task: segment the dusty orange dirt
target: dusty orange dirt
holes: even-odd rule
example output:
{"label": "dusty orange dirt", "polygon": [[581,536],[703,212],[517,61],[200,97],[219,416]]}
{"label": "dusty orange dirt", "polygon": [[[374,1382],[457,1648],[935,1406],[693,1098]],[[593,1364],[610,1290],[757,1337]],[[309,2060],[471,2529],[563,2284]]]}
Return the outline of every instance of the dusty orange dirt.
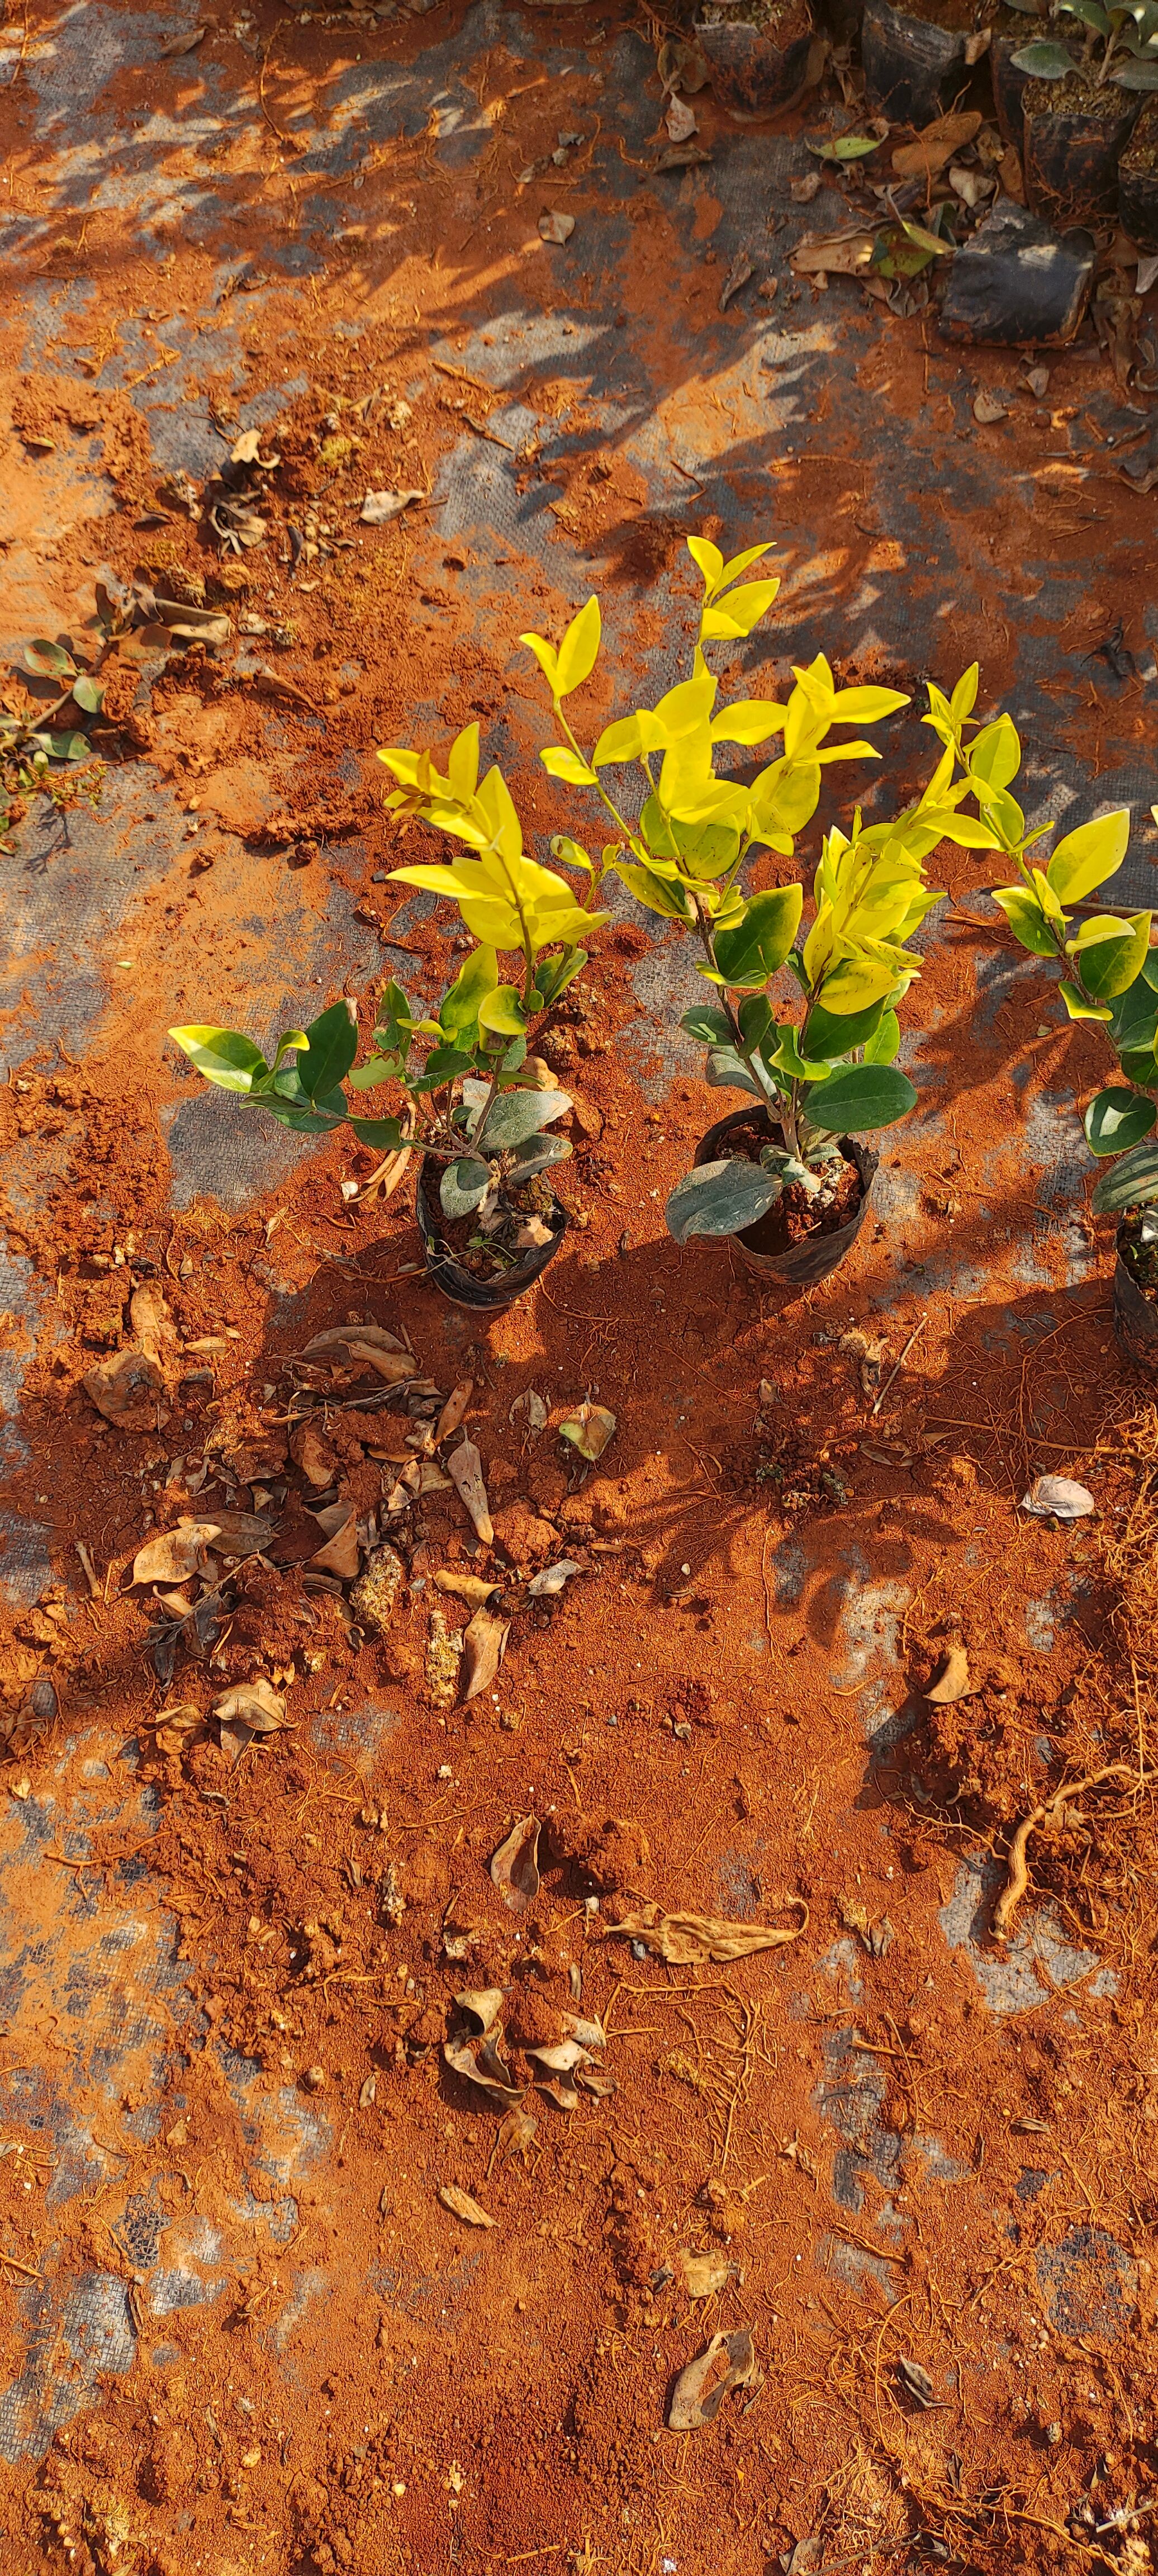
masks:
{"label": "dusty orange dirt", "polygon": [[[940,854],[941,908],[902,1019],[920,1110],[890,1135],[856,1250],[823,1288],[784,1303],[723,1247],[675,1252],[661,1204],[720,1105],[675,1031],[688,979],[678,947],[625,903],[545,1041],[575,1104],[567,1242],[536,1290],[494,1322],[459,1313],[426,1280],[409,1199],[346,1199],[372,1161],[347,1139],[299,1150],[198,1093],[164,1031],[192,1015],[266,1030],[345,989],[368,1033],[384,975],[433,996],[454,963],[456,924],[387,881],[399,851],[373,749],[479,720],[534,836],[575,821],[536,763],[544,713],[517,637],[601,591],[610,642],[578,712],[593,730],[693,625],[685,533],[776,537],[786,587],[752,658],[721,677],[774,696],[804,652],[912,689],[981,659],[983,703],[1013,707],[1043,812],[1133,798],[1138,901],[1151,870],[1149,499],[1117,467],[1147,430],[1089,334],[1031,398],[1014,352],[947,353],[934,320],[794,285],[783,242],[841,217],[791,199],[809,136],[849,121],[829,91],[776,128],[735,131],[696,94],[708,164],[664,176],[654,26],[623,11],[439,7],[426,17],[44,5],[7,16],[0,59],[11,287],[0,329],[6,635],[95,639],[94,582],[114,576],[229,615],[227,648],[113,645],[91,768],[45,801],[11,778],[1,1128],[8,1287],[0,1772],[0,2517],[5,2567],[164,2576],[567,2568],[576,2576],[819,2576],[822,2569],[1144,2569],[1153,2563],[1155,2226],[1154,1403],[1112,1345],[1108,1242],[1087,1215],[1076,1110],[1102,1077],[1096,1036],[1062,1023],[1046,977],[1004,944],[978,854]],[[325,1397],[314,1466],[366,1522],[399,1474],[373,1380],[300,1361],[313,1334],[355,1321],[404,1336],[433,1398],[465,1382],[496,1533],[482,1548],[452,1490],[433,1490],[388,1532],[404,1570],[381,1633],[348,1580],[311,1574],[300,1390]],[[229,1577],[219,1627],[153,1651],[167,1612],[131,1574],[145,1541],[224,1506],[276,1519],[262,1562]],[[264,543],[221,555],[198,496],[244,427],[262,427]],[[138,1290],[166,1307],[145,1428],[110,1426],[82,1381],[139,1337]],[[675,2377],[714,2337],[746,2328],[757,2367],[697,2432],[666,2429]],[[463,1705],[457,1641],[473,1610],[436,1576],[493,1578],[510,1640],[491,1686]],[[1028,1842],[1029,1885],[1004,1948],[992,1934],[1013,1828],[1063,1783],[1111,1770]],[[745,1956],[662,1960],[648,1907],[785,1936]],[[286,1703],[284,1729],[222,1745],[212,1703],[259,1674]],[[1088,1482],[1098,1515],[1066,1532],[1018,1509],[1042,1469]],[[517,1911],[489,1864],[520,1819],[537,1819],[540,1884]],[[500,1992],[497,2095],[458,2072],[483,2026],[455,1997]],[[586,1473],[557,1428],[584,1395],[616,1413],[613,1443]],[[527,2052],[557,2047],[570,2018],[602,2025],[577,2083]],[[392,485],[424,496],[383,528],[361,523],[362,495]],[[928,764],[915,718],[896,730],[898,799]],[[946,1705],[925,1696],[962,1646],[970,1693]],[[721,314],[720,287],[746,242],[757,273]],[[553,1600],[528,1582],[564,1555],[580,1569]],[[551,205],[577,217],[565,252],[537,235]],[[1009,394],[1004,424],[974,422],[983,389]]]}

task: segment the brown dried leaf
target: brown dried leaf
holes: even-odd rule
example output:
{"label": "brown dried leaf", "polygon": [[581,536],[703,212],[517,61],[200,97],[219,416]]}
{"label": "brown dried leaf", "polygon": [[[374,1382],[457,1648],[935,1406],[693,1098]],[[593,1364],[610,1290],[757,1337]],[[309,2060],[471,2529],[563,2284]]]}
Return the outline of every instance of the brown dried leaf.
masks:
{"label": "brown dried leaf", "polygon": [[360,514],[361,520],[368,525],[385,524],[404,512],[407,507],[428,497],[421,489],[395,490],[387,487],[377,491],[367,491]]}
{"label": "brown dried leaf", "polygon": [[682,2371],[673,2390],[667,2417],[668,2428],[681,2432],[700,2429],[714,2420],[726,2392],[748,2384],[755,2375],[756,2361],[751,2329],[744,2325],[730,2334],[720,2333],[713,2337],[707,2348]]}
{"label": "brown dried leaf", "polygon": [[186,1520],[174,1531],[162,1534],[144,1545],[135,1555],[131,1580],[133,1584],[154,1582],[181,1584],[194,1574],[203,1570],[206,1551],[216,1534],[213,1524]]}
{"label": "brown dried leaf", "polygon": [[465,1686],[461,1694],[464,1704],[477,1697],[492,1684],[504,1657],[510,1624],[481,1607],[475,1613],[465,1631],[462,1670]]}
{"label": "brown dried leaf", "polygon": [[541,239],[548,244],[564,245],[575,231],[575,218],[565,212],[550,210],[540,215],[537,228]]}
{"label": "brown dried leaf", "polygon": [[695,113],[686,100],[673,94],[669,98],[665,119],[667,133],[673,143],[685,142],[698,132],[698,123]]}
{"label": "brown dried leaf", "polygon": [[530,1435],[535,1436],[545,1428],[548,1420],[548,1408],[534,1388],[529,1387],[513,1400],[507,1416],[510,1422],[523,1421]]}
{"label": "brown dried leaf", "polygon": [[203,1713],[195,1704],[183,1702],[164,1707],[147,1721],[157,1732],[159,1737],[163,1732],[175,1744],[204,1725]]}
{"label": "brown dried leaf", "polygon": [[947,1652],[941,1672],[935,1685],[923,1695],[928,1702],[937,1705],[952,1705],[973,1693],[967,1653],[962,1646],[953,1646]]}
{"label": "brown dried leaf", "polygon": [[461,1990],[453,1996],[454,2003],[478,2023],[482,2038],[487,2039],[499,2030],[505,1990],[499,1988]]}
{"label": "brown dried leaf", "polygon": [[678,2283],[688,2297],[698,2300],[712,2297],[725,2288],[736,2268],[723,2251],[679,2248],[674,2258],[674,2270]]}
{"label": "brown dried leaf", "polygon": [[168,1304],[159,1286],[154,1281],[141,1282],[133,1293],[129,1306],[130,1326],[140,1349],[157,1362],[175,1352],[179,1339]]}
{"label": "brown dried leaf", "polygon": [[538,2124],[534,2116],[519,2108],[506,2112],[499,2126],[497,2141],[498,2151],[505,2160],[513,2159],[516,2155],[525,2158],[537,2133]]}
{"label": "brown dried leaf", "polygon": [[445,1593],[459,1598],[476,1610],[484,1606],[492,1599],[499,1587],[495,1580],[457,1572],[453,1569],[443,1568],[435,1572],[433,1580],[438,1589]]}
{"label": "brown dried leaf", "polygon": [[518,1819],[511,1831],[491,1859],[490,1870],[492,1881],[512,1911],[520,1915],[528,1910],[539,1894],[540,1882],[537,1855],[540,1821],[532,1814]]}
{"label": "brown dried leaf", "polygon": [[686,1913],[664,1914],[654,1903],[606,1928],[606,1937],[626,1937],[640,1942],[654,1955],[671,1963],[682,1964],[707,1961],[726,1962],[790,1944],[802,1934],[810,1917],[804,1899],[787,1900],[802,1909],[802,1922],[791,1930],[776,1930],[741,1922]]}
{"label": "brown dried leaf", "polygon": [[455,1387],[443,1406],[434,1429],[433,1440],[435,1447],[459,1428],[465,1416],[473,1389],[473,1379],[468,1379]]}
{"label": "brown dried leaf", "polygon": [[474,1443],[465,1437],[447,1461],[447,1470],[479,1537],[485,1545],[493,1541],[494,1532],[482,1470],[480,1453]]}
{"label": "brown dried leaf", "polygon": [[157,59],[162,61],[176,59],[189,54],[201,45],[208,31],[207,24],[202,24],[193,29],[190,33],[173,38],[159,48]]}
{"label": "brown dried leaf", "polygon": [[898,2357],[896,2364],[897,2374],[905,2391],[923,2411],[934,2407],[938,2404],[935,2384],[923,2366],[910,2358]]}
{"label": "brown dried leaf", "polygon": [[[203,1525],[212,1532],[212,1543],[218,1545],[221,1552],[231,1556],[261,1552],[276,1533],[277,1521],[276,1516],[215,1508]],[[178,1527],[185,1529],[190,1524],[183,1515]]]}
{"label": "brown dried leaf", "polygon": [[893,172],[902,177],[935,177],[946,167],[950,160],[976,137],[983,122],[982,115],[975,110],[940,117],[919,133],[914,143],[896,147],[891,156]]}
{"label": "brown dried leaf", "polygon": [[517,2109],[523,2102],[523,2090],[503,2063],[493,2042],[489,2040],[478,2042],[461,2039],[445,2041],[442,2051],[444,2062],[450,2070],[492,2095],[508,2109]]}
{"label": "brown dried leaf", "polygon": [[616,1428],[616,1415],[606,1407],[585,1401],[559,1426],[560,1437],[567,1439],[586,1460],[597,1461],[605,1451]]}
{"label": "brown dried leaf", "polygon": [[847,227],[836,234],[818,239],[807,235],[792,251],[790,265],[798,275],[818,275],[839,274],[856,276],[869,269],[875,245],[875,233],[857,227]]}
{"label": "brown dried leaf", "polygon": [[360,1560],[356,1506],[346,1500],[328,1507],[314,1515],[323,1534],[324,1542],[307,1561],[317,1570],[331,1573],[345,1581],[358,1575]]}
{"label": "brown dried leaf", "polygon": [[400,1355],[405,1364],[398,1377],[410,1378],[419,1374],[417,1364],[400,1339],[385,1328],[365,1324],[353,1323],[327,1329],[311,1338],[297,1357],[306,1360],[334,1359],[340,1361],[350,1356],[352,1344],[358,1344],[364,1354]]}
{"label": "brown dried leaf", "polygon": [[286,1699],[264,1678],[259,1676],[249,1683],[233,1687],[213,1703],[212,1716],[219,1724],[246,1727],[251,1734],[266,1735],[281,1731],[288,1724]]}
{"label": "brown dried leaf", "polygon": [[289,1446],[290,1456],[299,1467],[310,1485],[317,1489],[324,1489],[333,1484],[337,1468],[337,1459],[319,1424],[307,1420],[296,1423],[290,1433]]}
{"label": "brown dried leaf", "polygon": [[88,1370],[81,1380],[86,1392],[102,1414],[120,1430],[131,1432],[158,1428],[158,1405],[164,1394],[164,1380],[155,1359],[140,1348],[126,1349]]}
{"label": "brown dried leaf", "polygon": [[438,2197],[443,2206],[468,2225],[487,2229],[493,2228],[497,2222],[468,2194],[453,2183],[439,2186]]}
{"label": "brown dried leaf", "polygon": [[994,425],[1007,418],[1007,406],[1000,400],[984,392],[979,392],[974,399],[972,407],[974,419],[982,426]]}

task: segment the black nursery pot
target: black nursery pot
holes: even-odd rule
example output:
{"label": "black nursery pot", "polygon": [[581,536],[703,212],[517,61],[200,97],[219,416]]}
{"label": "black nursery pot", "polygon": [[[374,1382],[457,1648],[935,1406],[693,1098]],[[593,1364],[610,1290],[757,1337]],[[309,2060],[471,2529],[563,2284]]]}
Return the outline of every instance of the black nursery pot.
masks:
{"label": "black nursery pot", "polygon": [[947,29],[894,8],[888,0],[867,0],[862,27],[862,55],[868,101],[872,109],[888,115],[893,122],[923,128],[946,111],[966,85],[969,75],[965,60],[965,32]]}
{"label": "black nursery pot", "polygon": [[1031,95],[1044,85],[1028,84],[1023,106],[1023,156],[1027,198],[1033,210],[1061,227],[1113,215],[1118,211],[1118,163],[1140,113],[1141,98],[1129,99],[1109,116],[1042,108]]}
{"label": "black nursery pot", "polygon": [[[865,1217],[879,1158],[856,1140],[846,1137],[839,1139],[843,1156],[854,1163],[861,1179],[862,1197],[855,1215],[839,1228],[827,1234],[818,1233],[804,1242],[777,1253],[766,1248],[775,1210],[732,1237],[749,1266],[769,1282],[804,1288],[819,1284],[837,1268],[855,1241]],[[699,1142],[693,1160],[697,1167],[720,1158],[722,1147],[736,1130],[758,1124],[768,1138],[783,1144],[783,1133],[764,1109],[741,1110],[716,1123]]]}
{"label": "black nursery pot", "polygon": [[1158,1383],[1158,1304],[1146,1297],[1135,1280],[1123,1257],[1122,1248],[1124,1228],[1119,1227],[1116,1245],[1116,1257],[1113,1281],[1113,1325],[1115,1337],[1122,1354],[1153,1382]]}
{"label": "black nursery pot", "polygon": [[813,35],[811,25],[806,33],[781,44],[774,32],[765,32],[748,23],[707,24],[697,21],[694,32],[711,68],[713,92],[718,103],[739,122],[766,117],[792,105],[800,93],[806,78]]}
{"label": "black nursery pot", "polygon": [[1158,161],[1136,167],[1131,166],[1134,150],[1141,146],[1153,147],[1158,139],[1158,117],[1150,105],[1143,116],[1118,169],[1118,208],[1123,227],[1133,243],[1144,252],[1158,252]]}
{"label": "black nursery pot", "polygon": [[548,1221],[552,1229],[550,1242],[527,1253],[515,1266],[487,1280],[479,1279],[456,1259],[441,1231],[437,1192],[432,1196],[427,1187],[425,1158],[419,1167],[416,1189],[416,1217],[424,1249],[427,1271],[434,1285],[452,1302],[475,1311],[501,1312],[529,1289],[541,1275],[560,1247],[568,1222],[568,1212],[554,1196]]}
{"label": "black nursery pot", "polygon": [[1014,65],[1013,56],[1029,40],[1024,32],[1008,36],[993,34],[989,51],[989,59],[997,123],[1002,140],[1020,151],[1023,144],[1023,93],[1031,76]]}

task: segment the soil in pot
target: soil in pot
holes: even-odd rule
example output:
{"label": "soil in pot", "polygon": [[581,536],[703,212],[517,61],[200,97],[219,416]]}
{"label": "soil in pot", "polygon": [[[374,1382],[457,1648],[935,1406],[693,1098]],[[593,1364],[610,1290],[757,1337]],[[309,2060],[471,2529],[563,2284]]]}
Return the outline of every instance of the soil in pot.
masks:
{"label": "soil in pot", "polygon": [[[775,1257],[811,1240],[839,1232],[856,1217],[863,1195],[861,1177],[854,1161],[845,1157],[832,1183],[824,1183],[822,1207],[800,1183],[792,1184],[760,1220],[740,1233],[739,1241],[765,1257]],[[762,1147],[768,1142],[768,1129],[757,1110],[750,1119],[732,1128],[716,1149],[716,1160],[742,1159],[758,1165]]]}
{"label": "soil in pot", "polygon": [[976,25],[975,0],[908,0],[904,11],[893,7],[890,0],[868,0],[862,26],[862,54],[869,105],[898,122],[922,128],[951,108],[967,88],[971,76],[965,60],[965,41]]}
{"label": "soil in pot", "polygon": [[1158,252],[1158,105],[1151,101],[1145,106],[1119,162],[1118,175],[1118,202],[1121,221],[1131,241],[1145,252]]}
{"label": "soil in pot", "polygon": [[770,115],[793,104],[804,87],[813,37],[813,16],[807,0],[734,0],[710,0],[696,20],[696,34],[711,68],[713,90],[719,104],[740,121]]}
{"label": "soil in pot", "polygon": [[1022,97],[1024,138],[1023,157],[1027,196],[1032,209],[1062,227],[1116,214],[1118,203],[1118,162],[1137,122],[1142,99],[1107,84],[1099,85],[1083,71],[1078,70],[1061,82],[1027,81]]}
{"label": "soil in pot", "polygon": [[1158,1380],[1158,1244],[1142,1242],[1142,1211],[1128,1214],[1119,1225],[1113,1291],[1113,1317],[1115,1336],[1122,1352],[1152,1380]]}
{"label": "soil in pot", "polygon": [[480,1210],[459,1218],[447,1218],[438,1204],[437,1182],[420,1181],[428,1229],[437,1239],[445,1257],[482,1288],[503,1287],[532,1263],[553,1249],[566,1218],[545,1173],[540,1173],[518,1188],[500,1190],[492,1215],[483,1223]]}

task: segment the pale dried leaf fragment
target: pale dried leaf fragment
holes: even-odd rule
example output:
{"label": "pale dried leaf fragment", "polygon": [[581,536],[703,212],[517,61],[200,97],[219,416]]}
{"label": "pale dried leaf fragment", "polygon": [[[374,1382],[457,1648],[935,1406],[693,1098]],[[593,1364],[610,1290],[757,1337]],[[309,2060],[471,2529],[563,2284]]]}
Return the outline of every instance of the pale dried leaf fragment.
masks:
{"label": "pale dried leaf fragment", "polygon": [[573,1413],[559,1426],[560,1436],[570,1442],[585,1459],[595,1462],[603,1455],[616,1429],[616,1415],[605,1406],[585,1401],[576,1407]]}
{"label": "pale dried leaf fragment", "polygon": [[442,2052],[444,2063],[453,2072],[488,2093],[507,2110],[519,2109],[524,2099],[523,2089],[500,2057],[494,2039],[474,2040],[462,2039],[445,2041]]}
{"label": "pale dried leaf fragment", "polygon": [[289,1454],[313,1488],[323,1490],[333,1484],[337,1467],[336,1456],[319,1423],[307,1419],[294,1425],[289,1438]]}
{"label": "pale dried leaf fragment", "polygon": [[688,141],[698,130],[698,122],[694,111],[685,99],[673,94],[669,99],[665,120],[668,135],[673,144]]}
{"label": "pale dried leaf fragment", "polygon": [[361,1336],[348,1345],[350,1360],[370,1366],[381,1380],[389,1385],[403,1383],[419,1374],[417,1364],[409,1354],[392,1352],[365,1337]]}
{"label": "pale dried leaf fragment", "polygon": [[490,2039],[497,2031],[501,2037],[500,2025],[505,1990],[497,1988],[469,1989],[457,1992],[452,1999],[456,2005],[478,2023],[481,2036]]}
{"label": "pale dried leaf fragment", "polygon": [[163,1707],[148,1722],[156,1732],[159,1749],[166,1751],[178,1750],[185,1740],[204,1726],[203,1713],[194,1703],[182,1702]]}
{"label": "pale dried leaf fragment", "polygon": [[532,1598],[551,1597],[560,1593],[571,1578],[582,1570],[576,1561],[564,1558],[543,1569],[533,1577],[528,1587],[528,1595]]}
{"label": "pale dried leaf fragment", "polygon": [[673,2390],[667,2418],[669,2428],[680,2433],[702,2428],[713,2421],[727,2392],[749,2384],[757,2370],[752,2330],[744,2325],[730,2334],[722,2333],[715,2335],[706,2349],[682,2370]]}
{"label": "pale dried leaf fragment", "polygon": [[462,1600],[474,1609],[484,1607],[493,1597],[499,1587],[496,1580],[458,1572],[454,1569],[442,1568],[435,1572],[433,1579],[438,1590]]}
{"label": "pale dried leaf fragment", "polygon": [[519,2108],[506,2111],[500,2124],[496,2141],[499,2154],[507,2161],[517,2156],[525,2159],[537,2133],[538,2123],[534,2116],[523,2109]]}
{"label": "pale dried leaf fragment", "polygon": [[254,1735],[268,1735],[283,1730],[288,1724],[286,1699],[261,1675],[249,1683],[235,1686],[213,1702],[212,1715],[218,1723],[244,1726]]}
{"label": "pale dried leaf fragment", "polygon": [[493,1683],[505,1654],[510,1622],[500,1619],[484,1608],[478,1608],[464,1632],[462,1667],[464,1683],[462,1698],[464,1704],[476,1698]]}
{"label": "pale dried leaf fragment", "polygon": [[837,233],[823,238],[805,237],[791,253],[790,265],[797,275],[810,276],[836,274],[857,276],[869,269],[875,248],[876,233],[857,227],[847,227]]}
{"label": "pale dried leaf fragment", "polygon": [[163,1377],[155,1359],[140,1348],[124,1349],[112,1358],[97,1364],[83,1375],[82,1385],[99,1411],[118,1429],[128,1432],[158,1429],[158,1407],[165,1393]]}
{"label": "pale dried leaf fragment", "polygon": [[376,2073],[371,2073],[365,2078],[359,2091],[358,2100],[358,2108],[363,2109],[373,2106],[376,2100]]}
{"label": "pale dried leaf fragment", "polygon": [[436,1447],[445,1439],[460,1428],[466,1413],[473,1390],[473,1379],[468,1379],[455,1387],[444,1403],[433,1432],[433,1442]]}
{"label": "pale dried leaf fragment", "polygon": [[979,392],[974,399],[972,407],[974,419],[982,426],[994,425],[1007,418],[1007,406],[999,399],[984,392]]}
{"label": "pale dried leaf fragment", "polygon": [[1138,266],[1135,283],[1135,292],[1142,297],[1151,290],[1158,278],[1158,253],[1139,256]]}
{"label": "pale dried leaf fragment", "polygon": [[160,1288],[154,1281],[144,1281],[134,1290],[129,1305],[129,1322],[137,1344],[149,1357],[159,1362],[175,1353],[179,1339],[168,1304]]}
{"label": "pale dried leaf fragment", "polygon": [[725,2287],[737,2268],[723,2251],[680,2248],[675,2255],[673,2267],[679,2285],[688,2297],[698,2300],[715,2296]]}
{"label": "pale dried leaf fragment", "polygon": [[913,143],[896,147],[891,155],[893,172],[900,177],[936,177],[958,153],[974,140],[984,120],[977,111],[963,111],[938,118],[920,132]]}
{"label": "pale dried leaf fragment", "polygon": [[533,1814],[518,1819],[490,1862],[490,1877],[508,1906],[516,1914],[526,1913],[539,1895],[540,1883],[537,1855],[540,1822]]}
{"label": "pale dried leaf fragment", "polygon": [[447,1461],[447,1470],[480,1539],[486,1545],[493,1541],[494,1531],[482,1469],[481,1456],[475,1444],[465,1437]]}
{"label": "pale dried leaf fragment", "polygon": [[361,1556],[358,1536],[356,1507],[351,1501],[343,1501],[329,1506],[314,1515],[323,1534],[323,1543],[307,1561],[316,1571],[332,1573],[342,1581],[358,1575]]}
{"label": "pale dried leaf fragment", "polygon": [[810,1912],[803,1898],[786,1900],[801,1909],[802,1921],[792,1929],[775,1929],[743,1922],[688,1913],[667,1914],[654,1904],[645,1905],[640,1911],[606,1927],[605,1937],[624,1937],[638,1942],[653,1955],[671,1963],[680,1964],[709,1961],[726,1962],[790,1944],[800,1937],[808,1922]]}
{"label": "pale dried leaf fragment", "polygon": [[534,1388],[526,1388],[510,1405],[508,1419],[511,1423],[523,1421],[530,1435],[535,1436],[546,1427],[548,1420],[548,1408]]}
{"label": "pale dried leaf fragment", "polygon": [[203,41],[208,31],[207,24],[200,24],[189,33],[173,38],[159,48],[157,59],[162,61],[177,59],[194,51]]}
{"label": "pale dried leaf fragment", "polygon": [[541,239],[546,243],[554,245],[565,245],[575,231],[575,218],[564,212],[549,210],[540,215],[537,228]]}
{"label": "pale dried leaf fragment", "polygon": [[950,1706],[973,1694],[967,1653],[963,1646],[957,1645],[949,1648],[944,1659],[943,1667],[934,1686],[924,1694],[927,1701],[935,1705]]}
{"label": "pale dried leaf fragment", "polygon": [[822,173],[815,170],[789,181],[789,193],[794,202],[798,204],[810,203],[816,196],[822,183]]}
{"label": "pale dried leaf fragment", "polygon": [[905,2391],[922,2410],[934,2408],[938,2402],[934,2382],[923,2366],[909,2358],[899,2356],[896,2364],[897,2374]]}
{"label": "pale dried leaf fragment", "polygon": [[[277,1530],[276,1516],[214,1508],[210,1519],[208,1515],[203,1525],[212,1531],[214,1543],[222,1553],[230,1556],[261,1552]],[[186,1516],[182,1516],[178,1525],[182,1530],[191,1525]]]}
{"label": "pale dried leaf fragment", "polygon": [[1061,1522],[1070,1522],[1095,1513],[1097,1507],[1093,1496],[1085,1486],[1066,1477],[1042,1474],[1038,1477],[1029,1492],[1023,1497],[1021,1508],[1038,1517],[1054,1518]]}
{"label": "pale dried leaf fragment", "polygon": [[385,524],[400,515],[408,506],[425,500],[428,496],[420,489],[395,490],[385,487],[377,491],[367,491],[360,514],[362,522],[369,525]]}
{"label": "pale dried leaf fragment", "polygon": [[399,1374],[409,1378],[419,1374],[418,1367],[406,1345],[399,1337],[383,1327],[357,1323],[329,1328],[314,1336],[297,1356],[306,1360],[341,1359],[349,1355],[351,1345],[357,1343],[367,1352],[371,1351],[387,1356],[400,1355],[406,1366]]}
{"label": "pale dried leaf fragment", "polygon": [[216,1534],[214,1524],[187,1520],[175,1530],[161,1535],[146,1543],[135,1555],[131,1579],[133,1584],[155,1582],[179,1585],[204,1568],[206,1551]]}
{"label": "pale dried leaf fragment", "polygon": [[490,2229],[497,2225],[495,2221],[470,2194],[453,2184],[439,2185],[438,2197],[443,2206],[466,2224],[479,2228]]}

